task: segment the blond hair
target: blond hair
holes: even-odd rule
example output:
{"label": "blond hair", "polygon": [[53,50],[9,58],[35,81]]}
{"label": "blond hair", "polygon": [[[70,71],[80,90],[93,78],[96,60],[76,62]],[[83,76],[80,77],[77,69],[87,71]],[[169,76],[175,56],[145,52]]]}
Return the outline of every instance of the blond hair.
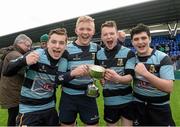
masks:
{"label": "blond hair", "polygon": [[92,22],[95,29],[94,19],[92,17],[88,16],[81,16],[77,19],[76,26],[77,28],[79,24],[79,23],[84,22]]}

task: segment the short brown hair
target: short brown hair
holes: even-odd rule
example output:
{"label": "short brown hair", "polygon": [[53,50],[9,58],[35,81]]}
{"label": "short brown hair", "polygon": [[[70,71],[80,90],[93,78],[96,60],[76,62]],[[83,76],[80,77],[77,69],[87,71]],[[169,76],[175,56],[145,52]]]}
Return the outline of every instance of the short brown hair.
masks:
{"label": "short brown hair", "polygon": [[107,27],[115,27],[117,31],[117,26],[115,21],[107,21],[101,25],[101,31],[102,29],[102,28]]}
{"label": "short brown hair", "polygon": [[58,28],[50,30],[49,35],[49,39],[52,34],[65,35],[66,37],[66,42],[68,38],[67,31],[65,28]]}
{"label": "short brown hair", "polygon": [[138,34],[142,32],[146,32],[149,37],[151,37],[150,30],[148,26],[141,23],[131,29],[130,33],[131,37],[132,40],[134,38],[132,37],[136,34]]}

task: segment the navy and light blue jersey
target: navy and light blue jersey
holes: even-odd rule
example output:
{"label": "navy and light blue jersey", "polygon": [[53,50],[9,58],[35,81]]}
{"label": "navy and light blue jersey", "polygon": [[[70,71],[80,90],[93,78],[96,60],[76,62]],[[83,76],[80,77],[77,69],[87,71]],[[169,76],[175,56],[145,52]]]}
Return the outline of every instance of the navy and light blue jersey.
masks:
{"label": "navy and light blue jersey", "polygon": [[[155,75],[156,76],[162,79],[170,80],[174,80],[174,72],[172,63],[168,55],[162,52],[157,50],[153,50],[150,56],[142,57],[140,57],[136,56],[136,64],[140,62],[144,64],[148,71]],[[146,100],[151,102],[151,101],[155,103],[165,102],[169,100],[169,94],[165,92],[160,90],[155,87],[143,77],[142,76],[138,76],[136,75],[134,79],[134,86],[133,90],[135,95],[135,97],[142,98],[142,100]],[[135,100],[140,101],[139,99],[135,98]],[[149,100],[146,99],[146,97],[148,98],[149,96]]]}
{"label": "navy and light blue jersey", "polygon": [[54,97],[53,96],[54,92],[54,88],[55,88],[57,84],[55,84],[55,78],[57,74],[57,71],[64,72],[68,71],[67,70],[67,61],[65,58],[61,58],[55,66],[52,66],[50,62],[44,49],[39,49],[35,50],[39,55],[40,56],[38,62],[35,64],[27,67],[25,75],[25,78],[22,87],[21,92],[19,110],[20,108],[20,113],[25,113],[48,109],[54,107],[55,107]]}
{"label": "navy and light blue jersey", "polygon": [[[89,42],[91,43],[87,46],[80,46],[78,45],[74,42],[67,44],[67,49],[68,53],[67,57],[68,63],[68,71],[70,71],[77,67],[77,66],[85,64],[94,64],[95,62],[96,54],[97,52],[100,48],[100,46],[95,43]],[[91,78],[88,76],[85,76],[81,77],[77,77],[72,80],[67,84],[63,85],[63,91],[68,94],[73,95],[85,94],[85,90],[86,90],[88,85],[92,83],[92,78]]]}
{"label": "navy and light blue jersey", "polygon": [[[116,71],[119,75],[123,76],[129,74],[134,75],[134,69],[133,71],[135,64],[135,56],[133,52],[128,48],[117,44],[117,45],[114,49],[109,51],[105,49],[104,48],[99,51],[98,50],[97,56],[98,64],[106,68],[112,69],[112,70]],[[131,84],[118,84],[113,82],[107,81],[106,80],[103,88],[104,104],[108,106],[119,105],[127,103],[132,101],[132,91]]]}

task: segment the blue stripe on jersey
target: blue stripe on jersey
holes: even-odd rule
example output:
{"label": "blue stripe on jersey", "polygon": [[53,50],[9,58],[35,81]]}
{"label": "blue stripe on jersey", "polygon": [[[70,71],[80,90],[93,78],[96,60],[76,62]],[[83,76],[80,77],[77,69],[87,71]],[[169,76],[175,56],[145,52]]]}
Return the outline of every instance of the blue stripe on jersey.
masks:
{"label": "blue stripe on jersey", "polygon": [[161,91],[155,88],[156,87],[148,86],[137,85],[133,87],[135,88],[133,89],[134,91],[135,92],[145,96],[157,97],[166,95],[169,93],[163,92]]}
{"label": "blue stripe on jersey", "polygon": [[97,59],[100,60],[106,60],[107,58],[104,52],[105,52],[105,49],[103,48],[97,52]]}
{"label": "blue stripe on jersey", "polygon": [[85,94],[85,91],[72,89],[71,88],[63,87],[63,91],[68,94],[72,95],[76,95]]}
{"label": "blue stripe on jersey", "polygon": [[37,74],[37,72],[33,70],[28,70],[27,72],[26,70],[25,77],[33,80]]}
{"label": "blue stripe on jersey", "polygon": [[[19,112],[22,113],[26,113],[30,112],[39,111],[51,108],[55,107],[55,102],[53,101],[44,105],[40,105],[34,106],[29,105],[19,104]],[[29,110],[30,109],[32,110]]]}
{"label": "blue stripe on jersey", "polygon": [[80,65],[87,64],[94,64],[94,60],[87,60],[89,61],[85,60],[87,61],[69,61],[68,64],[68,70],[72,70],[78,66]]}
{"label": "blue stripe on jersey", "polygon": [[122,46],[121,47],[121,48],[118,53],[117,53],[115,57],[118,58],[126,58],[130,50],[129,48]]}
{"label": "blue stripe on jersey", "polygon": [[111,106],[115,105],[119,105],[131,102],[133,99],[133,98],[132,94],[127,94],[129,95],[122,96],[118,96],[108,97],[104,97],[104,105]]}
{"label": "blue stripe on jersey", "polygon": [[134,70],[135,64],[135,57],[131,57],[133,58],[129,58],[127,61],[126,66],[125,64],[125,69],[130,69]]}
{"label": "blue stripe on jersey", "polygon": [[69,83],[76,85],[80,85],[92,83],[93,81],[91,77],[87,77],[86,75],[86,77],[84,76],[82,77],[78,77],[70,81]]}
{"label": "blue stripe on jersey", "polygon": [[49,79],[53,81],[55,80],[55,75],[49,75],[51,74],[47,75],[46,73],[42,73],[38,72],[38,74],[36,71],[32,70],[28,70],[26,73],[25,77],[30,79],[33,80],[37,78],[44,79]]}
{"label": "blue stripe on jersey", "polygon": [[174,70],[172,65],[163,65],[165,66],[161,66],[160,70],[160,74],[159,74],[162,79],[173,80],[175,79],[174,75],[174,71],[171,70]]}
{"label": "blue stripe on jersey", "polygon": [[34,92],[37,90],[32,88],[31,89],[27,88],[23,86],[22,85],[21,95],[27,97],[36,99],[47,98],[52,96],[53,95],[52,91],[51,93],[47,92],[44,92],[42,89],[42,92]]}

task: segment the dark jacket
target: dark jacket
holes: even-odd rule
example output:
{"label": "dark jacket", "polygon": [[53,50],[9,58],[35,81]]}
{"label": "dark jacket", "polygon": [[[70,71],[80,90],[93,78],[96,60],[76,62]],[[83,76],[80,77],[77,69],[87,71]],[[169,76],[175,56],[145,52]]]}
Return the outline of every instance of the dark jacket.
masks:
{"label": "dark jacket", "polygon": [[7,66],[10,61],[15,59],[23,55],[25,53],[20,48],[16,46],[17,47],[13,47],[13,50],[8,53],[5,57],[3,61],[3,65],[1,74],[0,87],[0,105],[4,108],[8,108],[15,107],[19,105],[19,99],[21,87],[24,77],[24,73],[17,73],[16,75],[9,77],[3,76],[2,73],[3,71]]}
{"label": "dark jacket", "polygon": [[1,48],[0,51],[1,58],[0,59],[0,77],[1,79],[1,74],[3,66],[3,62],[5,58],[8,53],[14,50],[14,46],[8,46],[10,47]]}

